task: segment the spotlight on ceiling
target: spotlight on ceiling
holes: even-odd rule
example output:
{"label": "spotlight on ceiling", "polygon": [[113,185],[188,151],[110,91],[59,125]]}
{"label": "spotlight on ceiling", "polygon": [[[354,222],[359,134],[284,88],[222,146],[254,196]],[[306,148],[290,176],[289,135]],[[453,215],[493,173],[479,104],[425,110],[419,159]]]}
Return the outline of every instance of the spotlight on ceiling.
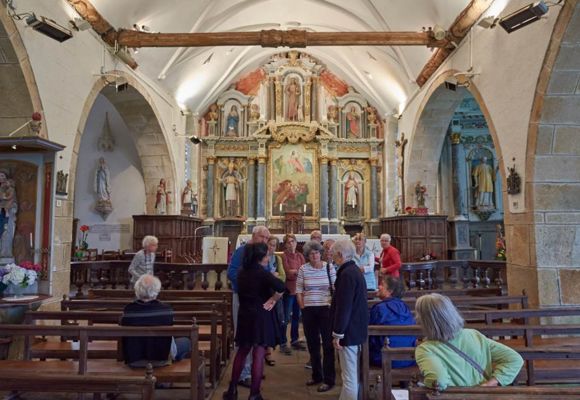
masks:
{"label": "spotlight on ceiling", "polygon": [[500,19],[494,16],[490,16],[484,18],[479,21],[477,25],[486,29],[492,29],[496,27],[497,23]]}
{"label": "spotlight on ceiling", "polygon": [[91,27],[90,23],[86,20],[82,18],[74,18],[73,20],[69,21],[70,25],[73,30],[80,31],[84,31],[90,29]]}
{"label": "spotlight on ceiling", "polygon": [[60,42],[63,42],[71,38],[72,38],[72,31],[62,26],[53,20],[42,16],[38,17],[34,14],[32,14],[26,18],[26,24],[36,31],[41,33],[51,38]]}
{"label": "spotlight on ceiling", "polygon": [[192,142],[190,143],[192,143],[196,145],[202,143],[202,139],[201,139],[196,136],[193,136],[188,139]]}
{"label": "spotlight on ceiling", "polygon": [[444,28],[439,25],[435,25],[432,30],[433,32],[433,37],[437,40],[443,40],[447,36],[447,32]]}
{"label": "spotlight on ceiling", "polygon": [[549,6],[542,0],[530,4],[515,11],[499,20],[499,24],[507,33],[511,33],[538,20],[549,11]]}

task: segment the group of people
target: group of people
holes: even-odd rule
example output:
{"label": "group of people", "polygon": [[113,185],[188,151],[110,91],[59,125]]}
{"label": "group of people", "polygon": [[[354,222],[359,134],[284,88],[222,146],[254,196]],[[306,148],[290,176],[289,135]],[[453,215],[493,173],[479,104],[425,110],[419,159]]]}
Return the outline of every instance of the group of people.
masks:
{"label": "group of people", "polygon": [[[237,399],[237,385],[250,387],[250,399],[261,399],[260,390],[264,364],[276,365],[271,356],[271,349],[279,345],[281,353],[289,355],[294,351],[308,350],[310,357],[307,367],[312,369],[312,375],[305,385],[316,386],[319,393],[331,390],[336,384],[335,354],[338,354],[342,380],[341,400],[356,399],[358,395],[358,359],[361,345],[366,341],[369,316],[367,305],[368,291],[377,291],[379,271],[375,271],[375,256],[366,246],[366,237],[361,233],[349,240],[328,240],[322,243],[322,233],[317,230],[312,232],[310,239],[303,247],[302,253],[297,252],[297,240],[294,234],[286,234],[282,241],[283,254],[276,254],[278,241],[264,225],[253,228],[251,240],[234,251],[228,270],[228,276],[234,293],[233,312],[238,350],[234,360],[230,385],[223,399]],[[381,240],[383,251],[380,259],[381,271],[397,277],[401,263],[398,251],[390,245],[390,235],[382,235]],[[306,339],[306,349],[299,337],[300,319]]]}
{"label": "group of people", "polygon": [[[359,360],[361,345],[368,340],[371,364],[381,365],[381,351],[387,340],[390,347],[416,347],[415,361],[393,361],[393,368],[403,368],[418,363],[425,385],[443,390],[449,386],[489,386],[508,385],[515,379],[523,364],[521,356],[511,348],[487,338],[476,330],[464,328],[464,320],[449,298],[436,293],[425,295],[417,300],[414,314],[402,299],[406,287],[399,277],[401,262],[398,250],[390,245],[391,238],[388,234],[381,235],[382,255],[376,260],[366,246],[366,238],[360,233],[351,240],[326,240],[323,244],[321,231],[312,232],[310,241],[304,244],[302,253],[297,252],[296,236],[288,233],[283,240],[283,253],[277,255],[278,241],[264,225],[253,228],[251,240],[237,249],[233,255],[228,270],[233,292],[233,317],[237,350],[233,363],[231,380],[227,391],[223,393],[223,400],[234,400],[238,398],[237,386],[241,385],[250,387],[250,400],[261,400],[260,388],[264,373],[264,363],[276,365],[270,354],[277,345],[283,354],[291,354],[293,350],[306,350],[299,338],[299,324],[301,319],[313,374],[305,385],[316,386],[319,393],[331,390],[336,383],[335,354],[339,356],[342,384],[339,400],[356,400],[359,396]],[[143,241],[143,249],[135,255],[129,270],[137,299],[126,307],[121,324],[137,326],[172,325],[173,319],[171,307],[156,300],[162,284],[153,275],[157,239],[149,235]],[[161,365],[187,357],[191,350],[191,344],[187,338],[144,338],[136,341],[133,337],[130,342],[124,343],[125,359],[132,367],[140,367],[151,361]],[[412,336],[368,337],[368,325],[411,325],[420,324],[424,336],[417,347],[418,338]],[[381,301],[368,310],[368,291],[376,291]],[[375,261],[379,262],[379,270],[375,271]],[[286,336],[290,324],[290,341]]]}

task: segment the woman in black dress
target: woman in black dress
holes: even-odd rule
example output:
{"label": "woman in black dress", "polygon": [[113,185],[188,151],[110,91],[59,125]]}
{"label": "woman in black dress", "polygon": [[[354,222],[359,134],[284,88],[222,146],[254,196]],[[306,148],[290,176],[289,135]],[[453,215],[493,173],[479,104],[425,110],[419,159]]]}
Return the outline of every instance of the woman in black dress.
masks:
{"label": "woman in black dress", "polygon": [[264,359],[267,347],[274,347],[280,343],[279,321],[277,321],[276,314],[272,311],[277,301],[281,298],[285,288],[285,283],[266,270],[269,261],[267,244],[246,244],[242,268],[238,274],[238,291],[240,306],[238,316],[238,326],[235,338],[236,344],[239,348],[233,363],[232,378],[228,390],[223,395],[223,400],[237,400],[237,384],[247,356],[252,349],[252,362],[250,400],[261,400],[260,389],[261,380],[263,375]]}

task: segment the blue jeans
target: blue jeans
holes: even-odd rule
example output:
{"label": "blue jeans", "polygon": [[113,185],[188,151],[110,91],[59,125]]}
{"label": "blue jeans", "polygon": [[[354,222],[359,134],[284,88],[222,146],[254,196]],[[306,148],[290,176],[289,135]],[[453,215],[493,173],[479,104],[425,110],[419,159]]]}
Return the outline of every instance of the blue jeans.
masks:
{"label": "blue jeans", "polygon": [[343,384],[340,395],[339,400],[357,400],[359,397],[359,369],[358,362],[360,351],[360,346],[343,346],[343,349],[338,351],[339,361],[341,369],[341,375]]}
{"label": "blue jeans", "polygon": [[296,295],[285,294],[284,296],[285,316],[284,327],[281,345],[287,345],[287,327],[291,319],[291,343],[297,342],[299,338],[299,329],[300,309],[297,300]]}
{"label": "blue jeans", "polygon": [[186,337],[179,337],[174,339],[175,340],[176,350],[176,354],[174,359],[175,361],[179,361],[185,358],[189,358],[190,357],[192,348],[190,339]]}

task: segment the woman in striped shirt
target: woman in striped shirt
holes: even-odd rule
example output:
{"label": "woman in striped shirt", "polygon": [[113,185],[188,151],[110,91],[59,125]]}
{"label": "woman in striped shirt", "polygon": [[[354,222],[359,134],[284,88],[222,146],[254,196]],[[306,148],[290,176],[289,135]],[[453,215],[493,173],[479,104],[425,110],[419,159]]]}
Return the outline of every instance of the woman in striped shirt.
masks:
{"label": "woman in striped shirt", "polygon": [[[296,284],[296,291],[298,303],[302,311],[304,330],[311,359],[312,371],[312,379],[307,382],[307,386],[319,385],[317,392],[325,392],[331,389],[335,383],[335,370],[334,351],[332,343],[332,338],[330,312],[330,307],[334,283],[336,279],[336,271],[322,260],[323,247],[317,241],[310,241],[305,244],[303,249],[304,255],[308,262],[299,269]],[[320,343],[322,338],[323,360],[321,358]]]}

